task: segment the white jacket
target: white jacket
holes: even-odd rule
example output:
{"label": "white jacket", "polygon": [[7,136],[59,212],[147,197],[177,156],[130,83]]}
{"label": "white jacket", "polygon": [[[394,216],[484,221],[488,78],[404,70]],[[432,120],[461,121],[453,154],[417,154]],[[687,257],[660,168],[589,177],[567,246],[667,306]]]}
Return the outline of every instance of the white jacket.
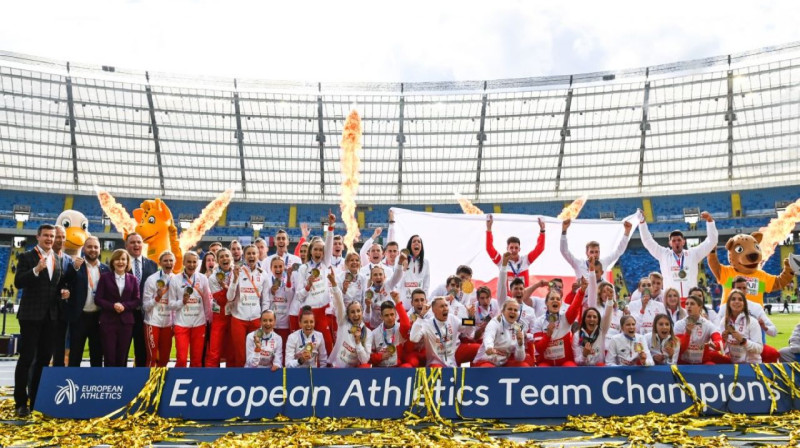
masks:
{"label": "white jacket", "polygon": [[352,367],[357,367],[362,364],[368,364],[372,346],[372,332],[364,325],[363,318],[359,325],[359,330],[361,337],[360,343],[356,344],[354,335],[351,332],[352,325],[348,319],[341,291],[338,287],[330,287],[333,299],[334,316],[336,316],[338,327],[335,342],[328,362],[335,368]]}
{"label": "white jacket", "polygon": [[[707,235],[705,240],[697,246],[683,250],[681,256],[676,256],[671,248],[658,245],[650,233],[646,222],[640,223],[639,228],[642,243],[651,255],[659,261],[660,269],[663,279],[663,291],[673,287],[680,293],[681,297],[686,297],[692,287],[697,286],[698,268],[699,263],[716,247],[718,240],[718,232],[714,221],[706,223]],[[682,279],[679,274],[683,268],[685,275]],[[644,218],[639,216],[640,222]]]}
{"label": "white jacket", "polygon": [[721,327],[726,328],[728,324],[732,325],[736,331],[743,335],[746,340],[744,344],[740,344],[732,335],[728,335],[724,340],[725,350],[725,354],[731,358],[731,362],[735,364],[748,363],[753,363],[757,364],[762,362],[761,355],[763,350],[762,337],[762,332],[757,320],[752,317],[748,319],[742,311],[733,321],[725,314],[721,323]]}
{"label": "white jacket", "polygon": [[256,349],[255,339],[258,329],[248,334],[245,341],[246,353],[246,362],[245,367],[265,367],[270,368],[274,365],[278,368],[282,368],[283,348],[283,342],[280,336],[273,331],[269,335],[264,335],[260,338],[259,351],[254,350]]}
{"label": "white jacket", "polygon": [[[314,330],[310,336],[306,337],[302,329],[299,329],[288,336],[286,343],[286,368],[306,367],[321,368],[326,366],[328,360],[328,356],[324,340],[322,333]],[[308,343],[312,344],[312,358],[307,362],[300,364],[298,356],[305,348]]]}
{"label": "white jacket", "polygon": [[417,319],[412,326],[409,339],[415,343],[424,342],[427,360],[426,365],[437,364],[447,367],[458,367],[455,358],[455,353],[460,345],[459,334],[471,337],[474,333],[474,327],[461,326],[461,319],[449,313],[445,322],[439,321],[434,317],[427,319]]}
{"label": "white jacket", "polygon": [[259,319],[262,309],[262,303],[265,299],[267,286],[266,282],[269,275],[257,266],[252,272],[245,264],[240,269],[238,279],[232,280],[229,288],[227,292],[227,298],[231,305],[231,314],[234,318],[245,321],[250,321]]}
{"label": "white jacket", "polygon": [[[653,356],[657,354],[664,356],[664,365],[672,365],[678,363],[680,352],[680,340],[676,337],[668,337],[662,340],[661,340],[656,333],[655,338],[653,333],[647,333],[645,336],[645,340],[649,341],[648,348]],[[669,357],[664,347],[669,343],[675,344],[672,357]]]}
{"label": "white jacket", "polygon": [[[207,277],[198,271],[188,278],[185,274],[177,275],[171,280],[169,288],[169,306],[173,311],[174,325],[186,328],[193,328],[201,326],[211,321],[212,314],[211,309],[211,293],[208,285],[208,281]],[[183,303],[185,288],[193,286],[192,293],[187,304]]]}
{"label": "white jacket", "polygon": [[[622,333],[610,339],[608,343],[608,350],[606,356],[606,365],[610,366],[625,365],[639,365],[652,366],[654,363],[649,348],[649,344],[644,335],[636,333],[633,339],[629,338],[626,334]],[[642,363],[640,357],[640,352],[646,353],[646,361]]]}
{"label": "white jacket", "polygon": [[173,312],[169,306],[169,288],[164,294],[156,303],[157,283],[158,280],[163,280],[168,288],[174,275],[171,273],[166,275],[160,270],[147,278],[144,285],[144,290],[142,295],[143,301],[144,323],[154,327],[166,328],[173,326]]}
{"label": "white jacket", "polygon": [[264,288],[264,292],[262,295],[261,310],[263,311],[268,309],[274,311],[276,320],[275,325],[275,329],[289,329],[289,324],[290,310],[294,297],[294,283],[290,287],[287,283],[288,279],[285,270],[281,279],[281,283],[274,295],[272,289],[275,279],[273,275],[267,273]]}
{"label": "white jacket", "polygon": [[[516,361],[523,361],[525,358],[525,340],[520,344],[516,337],[514,327],[514,323],[509,323],[503,315],[491,319],[487,325],[483,337],[483,341],[475,357],[475,362],[483,361],[487,361],[497,366],[501,366],[507,363],[512,355]],[[515,322],[520,326],[523,333],[523,340],[528,332],[527,324],[523,321]],[[491,348],[495,349],[497,353],[487,356],[486,351]]]}

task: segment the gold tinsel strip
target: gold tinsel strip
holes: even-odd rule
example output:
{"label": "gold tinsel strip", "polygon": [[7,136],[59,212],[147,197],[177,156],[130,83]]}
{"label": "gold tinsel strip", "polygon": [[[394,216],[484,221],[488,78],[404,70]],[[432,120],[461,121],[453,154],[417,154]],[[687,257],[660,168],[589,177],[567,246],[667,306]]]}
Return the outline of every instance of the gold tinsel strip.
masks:
{"label": "gold tinsel strip", "polygon": [[676,364],[672,364],[671,369],[673,376],[679,384],[679,386],[692,401],[692,405],[680,414],[687,413],[697,416],[702,414],[706,405],[697,395],[694,390],[685,379]]}
{"label": "gold tinsel strip", "polygon": [[777,408],[777,401],[774,393],[772,388],[776,386],[774,381],[766,376],[761,370],[759,365],[755,364],[750,364],[755,374],[756,378],[762,381],[768,392],[771,400],[770,409],[770,415],[772,415]]}
{"label": "gold tinsel strip", "polygon": [[767,364],[766,366],[773,374],[773,379],[776,375],[787,389],[792,400],[800,396],[800,390],[797,386],[794,381],[794,375],[792,371],[791,378],[784,365],[776,363],[771,365]]}

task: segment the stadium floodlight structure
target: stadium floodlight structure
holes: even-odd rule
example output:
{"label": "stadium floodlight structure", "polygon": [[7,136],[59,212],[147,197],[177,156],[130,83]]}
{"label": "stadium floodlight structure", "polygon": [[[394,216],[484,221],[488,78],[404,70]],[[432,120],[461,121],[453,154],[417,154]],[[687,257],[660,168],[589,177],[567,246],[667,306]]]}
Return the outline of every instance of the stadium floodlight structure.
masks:
{"label": "stadium floodlight structure", "polygon": [[265,224],[265,220],[264,216],[260,216],[254,215],[250,217],[250,224],[254,231],[259,232],[262,230]]}
{"label": "stadium floodlight structure", "polygon": [[363,120],[364,135],[360,184],[357,201],[361,204],[419,204],[452,203],[453,190],[475,202],[568,201],[582,195],[599,198],[683,194],[796,184],[800,165],[800,42],[743,53],[616,72],[484,81],[401,83],[303,83],[185,77],[70,63],[0,51],[0,156],[2,188],[92,194],[94,183],[119,196],[209,200],[230,186],[237,186],[237,201],[292,203],[337,203],[340,191],[340,135],[351,104],[357,104]]}
{"label": "stadium floodlight structure", "polygon": [[30,217],[31,211],[31,207],[28,205],[13,205],[13,211],[14,219],[18,222],[26,222]]}

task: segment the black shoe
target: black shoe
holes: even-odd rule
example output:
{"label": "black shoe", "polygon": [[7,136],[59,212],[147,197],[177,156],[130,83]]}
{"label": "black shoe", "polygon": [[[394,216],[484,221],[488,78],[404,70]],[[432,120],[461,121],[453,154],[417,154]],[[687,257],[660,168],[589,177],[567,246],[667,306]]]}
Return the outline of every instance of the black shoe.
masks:
{"label": "black shoe", "polygon": [[22,406],[17,408],[16,407],[15,416],[19,418],[25,418],[29,417],[31,413],[29,408],[26,406]]}

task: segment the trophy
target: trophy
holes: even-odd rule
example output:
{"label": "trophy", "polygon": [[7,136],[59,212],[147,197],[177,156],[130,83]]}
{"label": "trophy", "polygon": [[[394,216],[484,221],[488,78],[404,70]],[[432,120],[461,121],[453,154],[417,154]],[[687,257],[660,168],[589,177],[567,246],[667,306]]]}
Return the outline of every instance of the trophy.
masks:
{"label": "trophy", "polygon": [[465,280],[462,284],[462,291],[467,294],[473,293],[474,289],[474,284],[469,280]]}

